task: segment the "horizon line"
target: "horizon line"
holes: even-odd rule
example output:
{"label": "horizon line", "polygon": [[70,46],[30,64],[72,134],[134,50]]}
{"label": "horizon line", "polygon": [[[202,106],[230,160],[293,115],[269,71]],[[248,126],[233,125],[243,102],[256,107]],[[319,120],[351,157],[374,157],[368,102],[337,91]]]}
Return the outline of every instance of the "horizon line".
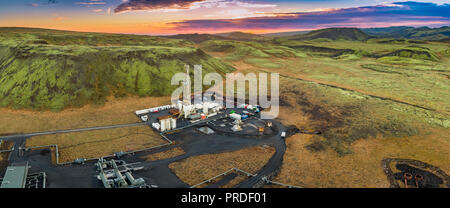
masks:
{"label": "horizon line", "polygon": [[174,35],[193,34],[208,34],[213,35],[222,34],[226,33],[239,32],[258,35],[273,34],[281,33],[298,32],[306,32],[325,29],[336,28],[351,28],[362,29],[383,28],[402,27],[419,28],[423,28],[425,27],[435,29],[437,28],[450,27],[450,25],[440,26],[432,27],[434,26],[409,26],[404,25],[400,26],[396,26],[376,27],[350,27],[346,26],[342,27],[328,27],[312,29],[287,30],[278,32],[256,33],[240,31],[241,30],[231,30],[226,32],[210,33],[172,33],[168,34],[142,33],[132,33],[110,32],[104,32],[92,31],[76,30],[66,29],[37,27],[15,26],[0,26],[0,28],[4,28],[27,29],[38,29],[47,30],[62,31],[69,32],[90,33],[113,34],[124,35],[129,35],[152,36],[170,36]]}

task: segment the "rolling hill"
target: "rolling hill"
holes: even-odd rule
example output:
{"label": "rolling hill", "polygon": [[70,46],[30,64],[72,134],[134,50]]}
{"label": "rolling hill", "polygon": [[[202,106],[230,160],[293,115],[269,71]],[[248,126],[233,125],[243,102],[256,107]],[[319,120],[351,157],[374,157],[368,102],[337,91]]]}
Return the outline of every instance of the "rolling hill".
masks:
{"label": "rolling hill", "polygon": [[168,36],[161,36],[165,38],[176,39],[188,40],[193,42],[195,43],[199,43],[210,40],[231,40],[231,39],[224,37],[216,35],[206,34],[201,34],[196,33],[192,34],[180,34]]}
{"label": "rolling hill", "polygon": [[0,28],[0,87],[0,106],[18,108],[49,109],[57,111],[69,106],[82,106],[89,103],[103,104],[108,96],[124,97],[128,95],[151,96],[169,96],[176,87],[169,84],[173,74],[184,71],[184,65],[202,64],[205,73],[210,72],[217,72],[222,73],[233,71],[234,68],[208,55],[200,49],[195,48],[187,41],[145,36],[101,34],[95,33],[82,33],[33,29],[20,29]]}
{"label": "rolling hill", "polygon": [[397,27],[375,28],[367,28],[361,30],[370,35],[378,37],[402,39],[402,38],[418,40],[438,40],[445,39],[450,37],[450,27],[444,26],[439,28],[419,27],[418,28],[401,26],[403,27]]}
{"label": "rolling hill", "polygon": [[233,40],[252,41],[259,41],[270,40],[271,38],[258,35],[250,33],[238,32],[232,32],[228,33],[220,33],[214,34],[222,37]]}
{"label": "rolling hill", "polygon": [[306,34],[312,31],[289,31],[291,32],[286,32],[272,33],[268,33],[260,34],[261,36],[274,38],[275,37],[283,37],[297,35],[298,35]]}
{"label": "rolling hill", "polygon": [[284,37],[290,40],[308,40],[321,39],[336,40],[340,40],[361,41],[366,40],[371,37],[359,29],[355,28],[329,28],[325,29],[315,30],[305,34],[296,35],[292,36]]}

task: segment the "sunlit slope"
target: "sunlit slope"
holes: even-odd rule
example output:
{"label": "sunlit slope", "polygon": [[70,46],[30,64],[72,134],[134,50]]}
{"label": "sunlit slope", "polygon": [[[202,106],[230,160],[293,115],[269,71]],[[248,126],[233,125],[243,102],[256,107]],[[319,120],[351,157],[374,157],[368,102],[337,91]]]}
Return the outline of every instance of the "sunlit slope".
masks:
{"label": "sunlit slope", "polygon": [[366,40],[370,38],[371,37],[359,29],[357,28],[327,28],[325,29],[315,30],[305,34],[302,34],[285,37],[284,38],[292,40],[312,40],[316,39],[337,40],[346,40],[359,41]]}
{"label": "sunlit slope", "polygon": [[[103,104],[108,96],[122,97],[131,94],[142,96],[159,96],[170,95],[177,86],[170,86],[171,77],[178,72],[183,72],[185,63],[191,65],[199,64],[203,65],[204,72],[211,72],[215,71],[220,73],[231,72],[233,68],[208,55],[201,50],[193,47],[185,41],[142,36],[80,33],[42,30],[32,30],[28,33],[18,29],[7,32],[3,29],[0,33],[0,106],[8,106],[16,108],[26,108],[60,110],[67,106],[80,106],[91,103]],[[68,38],[62,38],[65,34]]]}

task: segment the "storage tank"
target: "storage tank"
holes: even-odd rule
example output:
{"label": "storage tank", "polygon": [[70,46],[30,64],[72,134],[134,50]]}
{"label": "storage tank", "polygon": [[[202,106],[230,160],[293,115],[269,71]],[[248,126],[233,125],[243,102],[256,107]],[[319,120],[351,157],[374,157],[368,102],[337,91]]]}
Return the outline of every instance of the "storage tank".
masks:
{"label": "storage tank", "polygon": [[177,127],[176,122],[178,120],[175,119],[171,119],[171,125],[172,129],[176,129],[176,125]]}
{"label": "storage tank", "polygon": [[208,114],[208,106],[205,102],[203,105],[203,112],[204,114]]}
{"label": "storage tank", "polygon": [[165,120],[166,130],[171,130],[172,129],[170,119],[165,119],[164,122]]}
{"label": "storage tank", "polygon": [[165,120],[160,120],[160,128],[161,132],[167,131],[166,130],[166,125]]}

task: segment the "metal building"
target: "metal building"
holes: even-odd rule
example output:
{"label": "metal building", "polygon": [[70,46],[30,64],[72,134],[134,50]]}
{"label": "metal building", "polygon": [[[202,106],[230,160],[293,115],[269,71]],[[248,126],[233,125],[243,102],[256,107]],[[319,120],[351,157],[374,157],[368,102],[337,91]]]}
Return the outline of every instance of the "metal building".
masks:
{"label": "metal building", "polygon": [[7,167],[7,169],[4,177],[1,184],[0,188],[25,188],[28,172],[29,167],[27,162],[26,164],[22,165],[14,165]]}

